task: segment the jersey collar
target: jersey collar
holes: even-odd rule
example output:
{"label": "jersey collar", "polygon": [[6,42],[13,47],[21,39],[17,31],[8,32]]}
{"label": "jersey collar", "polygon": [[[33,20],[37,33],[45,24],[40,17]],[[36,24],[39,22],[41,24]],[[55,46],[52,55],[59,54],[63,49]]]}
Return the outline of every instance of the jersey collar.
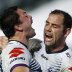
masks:
{"label": "jersey collar", "polygon": [[50,52],[46,51],[47,54],[58,53],[60,53],[65,51],[69,48],[68,47],[66,44],[63,49],[55,52]]}
{"label": "jersey collar", "polygon": [[15,41],[20,43],[26,47],[27,49],[27,47],[28,46],[23,43],[19,41],[15,40],[9,40],[9,43],[11,41]]}

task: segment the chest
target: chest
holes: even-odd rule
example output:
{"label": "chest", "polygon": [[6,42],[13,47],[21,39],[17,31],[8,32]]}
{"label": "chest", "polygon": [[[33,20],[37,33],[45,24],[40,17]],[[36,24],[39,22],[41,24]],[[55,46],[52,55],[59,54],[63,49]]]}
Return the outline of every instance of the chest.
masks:
{"label": "chest", "polygon": [[60,72],[62,64],[62,57],[60,55],[54,54],[45,54],[41,53],[39,54],[35,54],[35,58],[39,63],[43,72]]}

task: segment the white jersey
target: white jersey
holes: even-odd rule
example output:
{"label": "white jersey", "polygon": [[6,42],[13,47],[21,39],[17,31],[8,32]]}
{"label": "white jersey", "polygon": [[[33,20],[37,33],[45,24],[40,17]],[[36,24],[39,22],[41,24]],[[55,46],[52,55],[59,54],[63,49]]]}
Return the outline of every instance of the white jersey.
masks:
{"label": "white jersey", "polygon": [[0,72],[3,72],[2,68],[2,64],[1,55],[0,56]]}
{"label": "white jersey", "polygon": [[29,67],[29,63],[32,57],[30,53],[24,44],[18,41],[10,41],[7,46],[8,47],[4,48],[1,55],[2,59],[2,67],[4,72],[12,72],[13,69],[18,66],[22,66]]}
{"label": "white jersey", "polygon": [[43,42],[41,43],[42,47],[39,51],[34,53],[35,57],[35,58],[39,63],[41,67],[42,72],[72,72],[72,58],[70,52],[71,54],[71,52],[66,45],[64,48],[64,49],[55,53],[48,53],[46,52],[44,43]]}

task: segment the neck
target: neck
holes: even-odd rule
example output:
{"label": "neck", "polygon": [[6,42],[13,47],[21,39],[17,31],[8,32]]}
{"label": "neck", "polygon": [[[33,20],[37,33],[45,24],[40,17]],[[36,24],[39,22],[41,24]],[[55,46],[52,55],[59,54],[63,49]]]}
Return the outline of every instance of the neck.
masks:
{"label": "neck", "polygon": [[18,34],[16,33],[12,38],[11,36],[9,40],[16,40],[21,42],[25,44],[26,45],[27,45],[28,39],[27,39],[25,34],[23,33]]}

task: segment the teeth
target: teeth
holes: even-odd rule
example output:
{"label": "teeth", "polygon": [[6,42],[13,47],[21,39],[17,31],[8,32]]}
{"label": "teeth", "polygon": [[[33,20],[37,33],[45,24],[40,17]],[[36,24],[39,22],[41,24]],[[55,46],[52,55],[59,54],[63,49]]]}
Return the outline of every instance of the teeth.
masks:
{"label": "teeth", "polygon": [[52,35],[46,34],[46,37],[51,38],[52,38]]}
{"label": "teeth", "polygon": [[53,39],[53,35],[50,33],[45,33],[45,41],[47,42],[51,42]]}

